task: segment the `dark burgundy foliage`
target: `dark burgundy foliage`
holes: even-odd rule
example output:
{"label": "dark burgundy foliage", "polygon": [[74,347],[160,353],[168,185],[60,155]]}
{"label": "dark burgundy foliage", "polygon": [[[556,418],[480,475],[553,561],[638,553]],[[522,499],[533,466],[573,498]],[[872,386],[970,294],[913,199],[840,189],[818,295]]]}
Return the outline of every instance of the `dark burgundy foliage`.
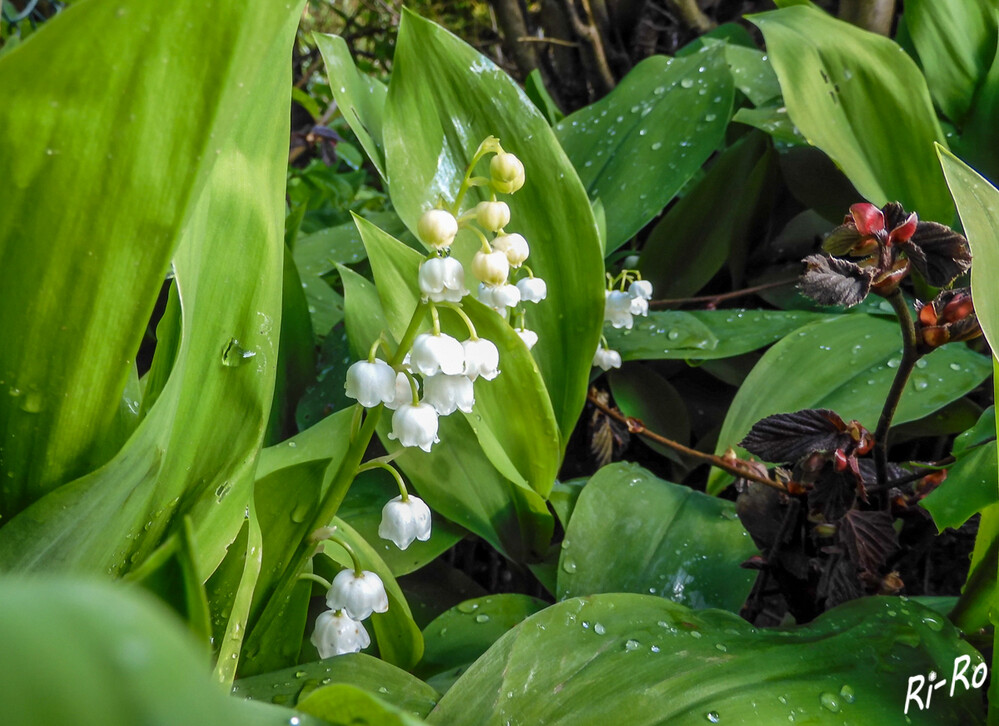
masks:
{"label": "dark burgundy foliage", "polygon": [[817,452],[830,452],[846,447],[853,441],[842,418],[834,412],[826,409],[812,409],[789,413],[774,414],[757,422],[739,445],[765,461],[779,463],[794,463],[809,454]]}
{"label": "dark burgundy foliage", "polygon": [[894,529],[892,516],[887,511],[870,511],[850,510],[841,518],[837,534],[837,541],[842,546],[852,562],[862,571],[869,573],[877,573],[886,563],[889,557],[897,551],[898,547],[897,535]]}
{"label": "dark burgundy foliage", "polygon": [[822,305],[839,305],[851,307],[863,301],[870,291],[875,269],[861,267],[855,263],[837,258],[820,255],[811,255],[802,260],[806,265],[806,270],[799,283],[799,289],[806,295]]}

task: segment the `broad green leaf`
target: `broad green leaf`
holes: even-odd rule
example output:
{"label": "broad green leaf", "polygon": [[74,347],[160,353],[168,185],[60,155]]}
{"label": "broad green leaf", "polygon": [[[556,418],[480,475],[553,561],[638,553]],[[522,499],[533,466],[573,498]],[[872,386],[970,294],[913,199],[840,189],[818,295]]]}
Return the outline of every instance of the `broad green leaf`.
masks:
{"label": "broad green leaf", "polygon": [[[489,135],[496,137],[525,164],[526,185],[513,196],[504,195],[513,216],[507,230],[523,234],[532,248],[527,265],[548,284],[548,299],[526,311],[526,327],[538,333],[540,340],[532,352],[547,388],[564,447],[583,407],[592,357],[599,341],[604,297],[602,254],[598,233],[585,191],[550,127],[516,83],[482,55],[440,27],[407,11],[402,17],[385,114],[385,143],[392,201],[401,218],[413,230],[421,213],[435,204],[439,195],[453,197],[475,148]],[[473,241],[470,235],[454,244],[459,258]],[[468,206],[484,198],[480,187],[469,192]]]}
{"label": "broad green leaf", "polygon": [[958,528],[972,516],[999,501],[999,468],[996,445],[994,441],[974,448],[952,465],[947,467],[947,479],[919,503],[930,512],[939,532],[949,527]]}
{"label": "broad green leaf", "polygon": [[[382,579],[390,604],[387,612],[371,614],[370,622],[381,659],[401,668],[410,669],[421,659],[423,651],[423,636],[415,623],[405,598],[391,571],[373,546],[338,516],[330,525],[336,529],[336,536],[345,541],[354,551],[363,569],[372,571]],[[353,567],[352,560],[345,550],[336,544],[326,545],[316,564],[316,571],[331,581],[340,569]]]}
{"label": "broad green leaf", "polygon": [[321,719],[332,726],[355,726],[359,724],[378,724],[382,726],[412,726],[426,722],[393,706],[369,692],[348,684],[335,684],[322,687],[312,692],[297,704],[298,710]]}
{"label": "broad green leaf", "polygon": [[932,152],[933,141],[944,143],[944,135],[937,121],[924,78],[914,62],[891,40],[848,24],[814,8],[797,6],[755,15],[750,19],[763,31],[769,57],[778,76],[789,115],[806,138],[836,161],[864,197],[878,205],[897,200],[924,219],[950,223],[954,209],[944,189],[944,181]]}
{"label": "broad green leaf", "polygon": [[360,474],[354,481],[338,512],[338,517],[344,520],[362,536],[388,566],[393,576],[397,577],[417,570],[440,555],[466,536],[465,531],[439,516],[433,516],[431,538],[425,542],[415,541],[403,551],[394,544],[378,536],[382,510],[386,503],[399,495],[399,489],[390,475],[379,469]]}
{"label": "broad green leaf", "polygon": [[[723,152],[700,181],[663,216],[645,241],[639,266],[643,276],[654,284],[656,298],[682,298],[695,294],[735,257],[744,258],[746,254],[741,250],[752,233],[752,220],[757,207],[764,206],[773,184],[766,179],[773,163],[767,137],[761,133],[751,133]],[[726,214],[715,213],[719,208],[726,208]]]}
{"label": "broad green leaf", "polygon": [[387,90],[384,85],[358,72],[343,37],[316,33],[314,39],[325,63],[335,101],[349,125],[382,178],[386,180],[386,172],[383,133],[383,114]]}
{"label": "broad green leaf", "polygon": [[[204,658],[181,623],[157,601],[135,589],[78,579],[38,577],[28,580],[5,578],[0,588],[0,637],[5,655],[0,661],[0,696],[3,702],[4,723],[13,726],[44,724],[104,725],[109,724],[238,724],[278,726],[299,714],[287,709],[270,708],[229,697],[209,679]],[[302,726],[313,726],[317,722],[302,716]]]}
{"label": "broad green leaf", "polygon": [[975,96],[974,103],[963,130],[961,137],[955,141],[956,153],[960,156],[968,159],[981,174],[991,179],[999,179],[999,152],[992,142],[995,125],[995,119],[999,117],[999,44],[997,44],[995,54]]}
{"label": "broad green leaf", "polygon": [[319,662],[306,663],[295,667],[238,680],[234,684],[232,693],[237,698],[291,704],[313,692],[318,688],[332,683],[349,684],[377,694],[382,700],[420,716],[425,716],[436,704],[440,696],[433,688],[405,671],[374,657],[359,653],[333,657]]}
{"label": "broad green leaf", "polygon": [[755,48],[732,44],[725,44],[725,58],[731,72],[735,86],[740,91],[758,108],[781,95],[781,87],[766,54]]}
{"label": "broad green leaf", "polygon": [[971,287],[976,313],[986,338],[993,351],[999,351],[999,291],[993,282],[995,273],[999,268],[999,190],[959,159],[942,147],[938,147],[937,152],[969,243],[974,259],[971,274]]}
{"label": "broad green leaf", "polygon": [[999,605],[999,582],[996,577],[999,566],[999,504],[993,504],[982,511],[969,570],[960,598],[949,616],[954,624],[966,632],[974,632],[993,624],[995,608]]}
{"label": "broad green leaf", "polygon": [[608,464],[593,476],[582,490],[565,533],[559,567],[556,596],[560,599],[611,592],[651,593],[697,609],[716,607],[737,612],[750,592],[756,573],[739,567],[758,551],[737,517],[734,504],[658,478],[635,464]]}
{"label": "broad green leaf", "polygon": [[529,616],[546,608],[546,603],[536,598],[517,593],[503,593],[495,595],[467,600],[437,617],[423,629],[426,646],[423,659],[415,672],[422,677],[437,683],[443,682],[449,685],[496,641],[502,635]]}
{"label": "broad green leaf", "polygon": [[[427,718],[430,723],[452,725],[520,723],[670,725],[811,723],[816,725],[902,723],[909,676],[943,673],[949,678],[956,658],[968,660],[967,676],[983,659],[942,616],[913,602],[892,598],[863,598],[838,607],[808,625],[785,630],[757,630],[736,615],[719,610],[695,611],[661,598],[635,594],[604,594],[562,602],[534,615],[505,635],[454,684]],[[910,701],[906,724],[979,723],[983,715],[981,691],[958,684],[952,697],[939,691],[930,708],[922,711]]]}
{"label": "broad green leaf", "polygon": [[[47,378],[35,413],[21,409],[4,423],[5,472],[26,485],[10,487],[11,502],[86,471],[92,461],[77,458],[78,447],[99,448],[104,410],[116,410],[133,355],[172,254],[182,326],[168,381],[129,442],[105,465],[54,490],[0,528],[0,562],[5,570],[72,569],[119,574],[142,562],[186,513],[194,523],[200,579],[207,579],[240,529],[272,397],[280,316],[289,88],[283,67],[292,44],[300,7],[259,2],[217,3],[211,12],[191,2],[172,4],[168,14],[140,2],[86,2],[59,17],[32,41],[4,59],[3,81],[31,79],[28,97],[5,108],[30,110],[27,116],[4,121],[4,135],[22,136],[19,124],[31,123],[33,138],[52,145],[54,161],[40,166],[27,145],[3,156],[19,191],[5,197],[22,218],[8,217],[4,246],[20,241],[1,267],[18,281],[4,287],[19,303],[1,309],[31,311],[30,320],[2,317],[4,331],[24,330],[23,345],[3,348],[29,357],[0,365],[10,381],[20,381],[21,368]],[[11,446],[7,436],[30,415],[41,440],[28,433]],[[69,307],[54,304],[54,291],[73,288],[78,296]],[[51,77],[16,70],[14,62],[53,69]],[[38,366],[42,359],[73,367],[72,376]],[[21,467],[23,454],[49,468],[49,474]],[[42,188],[55,190],[32,203],[17,200]],[[79,69],[70,82],[48,62]],[[97,50],[79,42],[78,35],[103,38]],[[26,91],[5,87],[5,96],[15,102]],[[40,248],[28,241],[45,238],[44,255],[29,253]],[[32,290],[14,293],[28,279]],[[23,391],[35,390],[26,378]],[[72,274],[73,284],[58,281]]]}
{"label": "broad green leaf", "polygon": [[[846,421],[856,419],[871,431],[875,429],[885,400],[901,358],[901,334],[896,322],[859,314],[852,314],[814,322],[789,335],[768,350],[750,373],[736,395],[720,432],[716,454],[737,445],[755,422],[771,414],[811,408],[833,409]],[[920,360],[908,381],[893,420],[897,424],[918,419],[961,397],[981,383],[992,372],[989,360],[959,343],[944,346]],[[709,477],[708,492],[717,493],[731,482],[731,476],[714,469]]]}
{"label": "broad green leaf", "polygon": [[726,64],[724,44],[714,44],[686,57],[653,56],[636,65],[609,95],[560,121],[555,132],[591,198],[600,198],[607,213],[607,240],[605,255],[620,247],[663,209],[721,144],[732,112],[733,94],[732,76]]}
{"label": "broad green leaf", "polygon": [[972,103],[976,90],[991,64],[997,41],[996,4],[990,0],[910,0],[905,6],[906,25],[924,71],[929,89],[937,105],[947,117],[960,126]]}
{"label": "broad green leaf", "polygon": [[[444,445],[436,444],[430,453],[415,449],[406,450],[394,460],[431,508],[457,524],[479,535],[516,561],[542,556],[550,541],[553,521],[543,498],[531,489],[513,481],[498,470],[486,455],[466,419],[455,415],[440,418],[438,435]],[[347,330],[355,353],[365,351],[380,331],[388,329],[377,290],[373,284],[346,268],[339,268],[345,290],[345,309]],[[386,416],[378,427],[381,440],[389,451],[400,450],[398,443],[387,438],[391,425]]]}
{"label": "broad green leaf", "polygon": [[620,351],[624,360],[682,359],[693,360],[708,360],[736,356],[772,344],[807,323],[829,319],[835,315],[800,311],[784,311],[732,309],[708,311],[658,311],[649,313],[648,319],[636,320],[632,331],[608,329],[606,335],[611,348]]}
{"label": "broad green leaf", "polygon": [[[466,295],[462,302],[463,310],[472,322],[478,335],[494,342],[499,350],[501,375],[490,381],[479,379],[475,385],[475,403],[472,413],[465,416],[487,455],[500,472],[547,497],[559,467],[559,432],[539,370],[520,338],[495,312]],[[362,218],[355,219],[367,249],[375,281],[390,330],[396,340],[401,339],[419,303],[420,295],[417,283],[419,267],[423,257]],[[451,310],[439,309],[442,330],[461,341],[471,335],[466,325]],[[510,417],[511,407],[532,410],[531,418]]]}
{"label": "broad green leaf", "polygon": [[525,92],[546,119],[550,125],[554,125],[564,117],[564,115],[545,87],[541,75],[540,70],[536,68],[529,73],[525,81]]}

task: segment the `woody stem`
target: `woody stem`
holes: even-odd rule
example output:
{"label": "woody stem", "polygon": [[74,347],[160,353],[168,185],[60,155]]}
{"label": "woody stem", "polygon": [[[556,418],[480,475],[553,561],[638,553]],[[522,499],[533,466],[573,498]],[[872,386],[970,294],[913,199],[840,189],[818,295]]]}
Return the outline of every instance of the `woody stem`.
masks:
{"label": "woody stem", "polygon": [[917,350],[915,328],[909,308],[900,290],[897,289],[886,298],[896,313],[901,328],[903,344],[903,354],[887,397],[885,401],[875,434],[875,448],[874,453],[877,481],[876,487],[883,488],[887,478],[888,431],[908,379],[919,357]]}

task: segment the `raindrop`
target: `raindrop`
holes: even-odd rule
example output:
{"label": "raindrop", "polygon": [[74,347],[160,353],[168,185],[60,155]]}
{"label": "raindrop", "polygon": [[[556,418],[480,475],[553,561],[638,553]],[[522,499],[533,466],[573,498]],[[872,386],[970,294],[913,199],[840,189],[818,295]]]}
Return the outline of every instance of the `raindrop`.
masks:
{"label": "raindrop", "polygon": [[915,379],[914,384],[915,389],[918,391],[926,390],[928,387],[928,381],[923,378],[919,377]]}
{"label": "raindrop", "polygon": [[838,713],[841,708],[838,697],[834,693],[825,692],[820,695],[820,702],[823,707],[833,713]]}
{"label": "raindrop", "polygon": [[719,723],[721,719],[719,713],[712,711],[705,714],[705,718],[708,722],[713,723]]}
{"label": "raindrop", "polygon": [[890,368],[896,368],[900,365],[901,359],[897,357],[893,357],[887,361],[887,366]]}
{"label": "raindrop", "polygon": [[699,631],[693,630],[689,632],[692,638],[699,639],[703,636],[702,635]]}
{"label": "raindrop", "polygon": [[490,619],[489,615],[484,614],[480,614],[475,617],[475,623],[484,623],[489,621]]}
{"label": "raindrop", "polygon": [[931,615],[928,615],[922,618],[922,623],[935,632],[940,632],[943,627],[943,623],[941,619]]}
{"label": "raindrop", "polygon": [[915,365],[917,368],[925,368],[928,364],[927,360],[923,358],[922,358],[918,360],[917,361]]}
{"label": "raindrop", "polygon": [[605,626],[598,622],[594,624],[593,629],[594,633],[598,635],[604,635],[606,631]]}
{"label": "raindrop", "polygon": [[711,122],[715,121],[717,117],[716,114],[711,113],[713,114],[707,114],[705,117],[705,121],[710,123]]}
{"label": "raindrop", "polygon": [[680,83],[681,87],[688,89],[694,87],[694,80],[690,78],[683,78]]}
{"label": "raindrop", "polygon": [[238,340],[233,337],[229,341],[223,348],[222,353],[222,365],[229,367],[237,367],[243,364],[247,360],[254,357],[256,353],[245,349],[240,345]]}
{"label": "raindrop", "polygon": [[957,363],[951,363],[949,366],[951,370],[957,371],[961,370],[961,366]]}
{"label": "raindrop", "polygon": [[479,608],[479,604],[471,601],[467,601],[460,603],[457,607],[458,611],[464,613],[471,613],[475,611]]}
{"label": "raindrop", "polygon": [[855,694],[854,690],[851,686],[844,684],[840,690],[840,694],[846,703],[853,703],[855,699]]}
{"label": "raindrop", "polygon": [[716,643],[715,646],[716,649],[722,652],[727,652],[727,646],[726,646],[722,643]]}
{"label": "raindrop", "polygon": [[576,564],[573,560],[569,559],[565,559],[562,563],[562,568],[565,572],[570,574],[575,573],[577,568]]}
{"label": "raindrop", "polygon": [[671,329],[667,334],[667,338],[670,340],[677,340],[680,336],[680,332],[675,329]]}
{"label": "raindrop", "polygon": [[626,641],[624,646],[626,651],[633,651],[639,648],[640,644],[637,640],[630,639]]}

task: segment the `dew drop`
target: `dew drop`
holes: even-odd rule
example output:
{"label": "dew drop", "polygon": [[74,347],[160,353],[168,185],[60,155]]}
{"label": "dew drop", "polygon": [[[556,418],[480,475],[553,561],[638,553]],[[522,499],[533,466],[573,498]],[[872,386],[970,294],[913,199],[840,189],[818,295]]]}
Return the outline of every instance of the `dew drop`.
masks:
{"label": "dew drop", "polygon": [[459,604],[457,608],[460,612],[468,614],[474,612],[479,608],[479,604],[474,602],[466,601]]}
{"label": "dew drop", "polygon": [[850,685],[844,684],[840,690],[840,694],[843,699],[847,703],[853,703],[855,699],[855,694],[854,690]]}
{"label": "dew drop", "polygon": [[713,723],[719,723],[721,719],[719,713],[712,711],[705,714],[705,718],[708,722]]}
{"label": "dew drop", "polygon": [[688,89],[694,87],[694,80],[690,78],[683,78],[680,83],[681,87]]}
{"label": "dew drop", "polygon": [[598,622],[594,624],[593,629],[594,633],[598,635],[604,635],[606,632],[605,626]]}
{"label": "dew drop", "polygon": [[569,559],[565,559],[562,563],[562,568],[565,572],[570,574],[575,573],[577,568],[576,564],[573,560]]}
{"label": "dew drop", "polygon": [[657,141],[658,142],[654,142],[651,146],[651,149],[654,151],[658,150],[662,147],[662,143]]}
{"label": "dew drop", "polygon": [[636,650],[640,647],[640,643],[636,640],[630,639],[625,642],[624,646],[625,650],[630,652]]}
{"label": "dew drop", "polygon": [[487,623],[490,619],[489,615],[484,614],[480,614],[475,617],[475,623]]}
{"label": "dew drop", "polygon": [[820,695],[820,703],[824,708],[833,713],[838,713],[841,709],[838,697],[834,693],[825,692]]}

